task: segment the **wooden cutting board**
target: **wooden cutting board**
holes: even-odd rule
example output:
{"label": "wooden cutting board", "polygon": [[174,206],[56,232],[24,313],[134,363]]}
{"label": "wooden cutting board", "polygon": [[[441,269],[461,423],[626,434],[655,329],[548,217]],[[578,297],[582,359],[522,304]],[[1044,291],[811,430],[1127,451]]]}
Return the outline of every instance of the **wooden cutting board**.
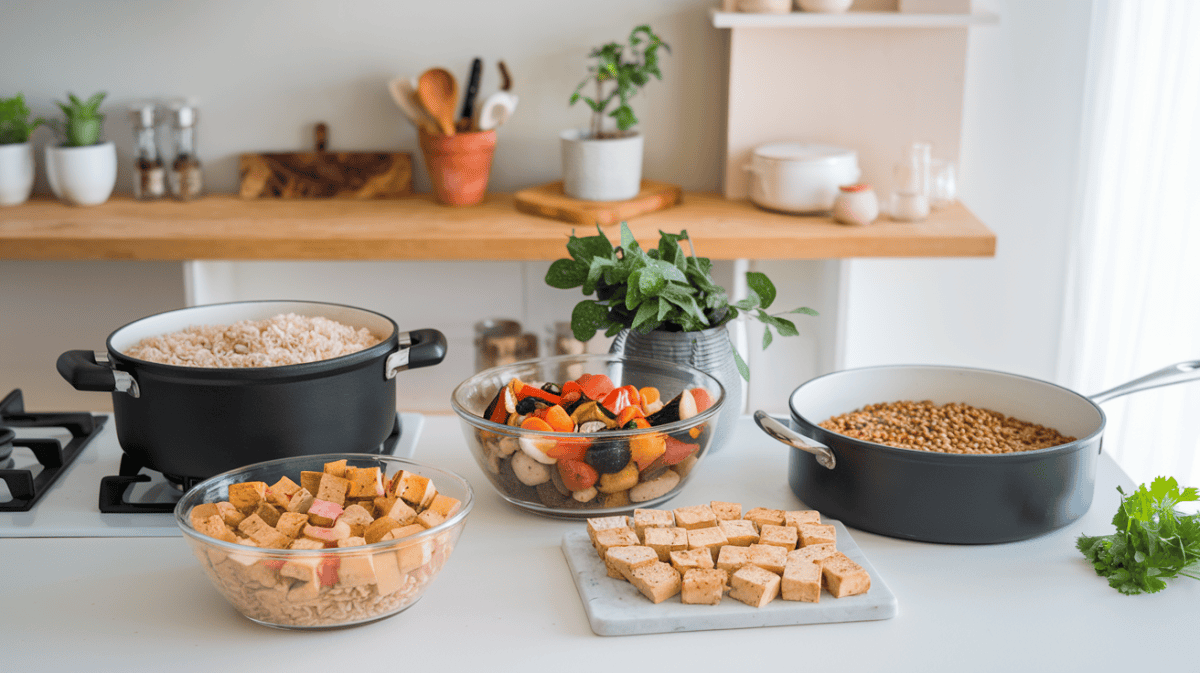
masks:
{"label": "wooden cutting board", "polygon": [[269,198],[321,199],[325,198],[378,199],[405,196],[412,193],[412,158],[409,152],[326,152],[327,128],[323,123],[317,125],[315,131],[315,148],[313,152],[241,154],[239,164],[241,197],[246,199]]}
{"label": "wooden cutting board", "polygon": [[629,200],[608,202],[578,200],[567,196],[563,191],[562,182],[558,181],[518,191],[514,196],[516,209],[522,212],[572,223],[608,225],[673,206],[682,202],[682,190],[680,186],[643,179],[639,194]]}

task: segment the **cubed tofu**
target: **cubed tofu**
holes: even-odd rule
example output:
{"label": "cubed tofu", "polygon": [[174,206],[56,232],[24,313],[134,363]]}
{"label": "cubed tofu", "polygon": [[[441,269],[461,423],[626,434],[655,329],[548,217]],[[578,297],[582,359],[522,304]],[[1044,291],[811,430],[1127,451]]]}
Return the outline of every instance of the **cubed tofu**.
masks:
{"label": "cubed tofu", "polygon": [[674,512],[667,510],[645,509],[635,509],[633,517],[635,531],[639,537],[644,537],[644,532],[646,528],[668,528],[675,527]]}
{"label": "cubed tofu", "polygon": [[374,499],[377,516],[382,517],[389,517],[394,519],[405,525],[407,525],[415,522],[418,515],[417,511],[402,500],[396,496],[387,496]]}
{"label": "cubed tofu", "polygon": [[338,583],[347,587],[362,586],[376,583],[376,577],[374,563],[374,555],[364,555],[343,556],[338,567]]}
{"label": "cubed tofu", "polygon": [[427,511],[433,511],[438,513],[447,519],[455,515],[461,508],[461,503],[458,499],[439,493],[437,493],[429,505]]}
{"label": "cubed tofu", "polygon": [[799,543],[801,547],[805,547],[818,544],[836,544],[836,529],[833,525],[810,524],[800,524],[798,528]]}
{"label": "cubed tofu", "polygon": [[604,558],[608,549],[612,547],[621,546],[630,546],[642,544],[634,531],[629,528],[615,528],[601,531],[597,533],[594,546],[600,558]]}
{"label": "cubed tofu", "polygon": [[784,525],[798,529],[799,525],[812,524],[820,524],[820,513],[814,510],[803,510],[799,511],[784,511]]}
{"label": "cubed tofu", "polygon": [[727,545],[721,548],[716,563],[716,568],[723,570],[731,574],[746,565],[750,563],[750,552],[748,547],[743,547],[731,545]]}
{"label": "cubed tofu", "polygon": [[401,526],[390,530],[384,534],[381,540],[392,540],[405,538],[427,530],[419,524],[408,524],[410,525]]}
{"label": "cubed tofu", "polygon": [[759,542],[759,534],[756,526],[752,521],[741,519],[736,520],[723,520],[719,521],[719,526],[731,545],[746,547]]}
{"label": "cubed tofu", "polygon": [[781,576],[750,563],[737,571],[730,577],[730,596],[752,607],[761,608],[778,596],[781,583]]}
{"label": "cubed tofu", "polygon": [[[433,542],[430,538],[415,540],[408,544],[403,544],[396,549],[395,553],[400,570],[404,572],[411,572],[429,563],[432,558]],[[393,535],[398,539],[411,536],[424,530],[416,524],[393,530],[388,534]]]}
{"label": "cubed tofu", "polygon": [[338,521],[331,527],[323,527],[310,524],[306,525],[303,529],[303,533],[304,537],[322,542],[328,546],[333,546],[339,540],[351,537],[351,531],[349,525],[344,522]]}
{"label": "cubed tofu", "polygon": [[444,522],[446,518],[438,512],[431,509],[427,509],[416,516],[416,523],[425,528],[432,528]]}
{"label": "cubed tofu", "polygon": [[683,574],[692,569],[713,569],[715,566],[715,562],[710,552],[706,549],[690,549],[688,550],[671,552],[669,556],[671,565],[679,572]]}
{"label": "cubed tofu", "polygon": [[290,577],[305,582],[311,582],[319,586],[318,567],[322,560],[318,557],[302,557],[289,560],[282,565],[279,572],[280,576]]}
{"label": "cubed tofu", "polygon": [[255,481],[232,484],[228,487],[229,501],[235,508],[244,513],[248,514],[257,509],[259,503],[264,500],[267,487],[267,483]]}
{"label": "cubed tofu", "polygon": [[228,542],[236,542],[237,539],[233,532],[225,523],[222,517],[218,514],[213,514],[205,518],[193,520],[193,527],[199,532],[214,538]]}
{"label": "cubed tofu", "polygon": [[609,571],[609,576],[629,581],[633,570],[659,561],[657,554],[654,550],[645,546],[635,545],[633,546],[613,547],[608,550],[605,559],[606,566]]}
{"label": "cubed tofu", "polygon": [[600,531],[615,528],[630,528],[629,518],[625,516],[611,516],[605,517],[591,518],[587,519],[587,530],[590,541],[595,545],[595,535]]}
{"label": "cubed tofu", "polygon": [[351,536],[363,536],[367,527],[373,522],[374,518],[368,510],[361,505],[357,504],[352,504],[345,508],[336,521],[347,523],[351,532]]}
{"label": "cubed tofu", "polygon": [[669,562],[669,554],[673,551],[682,551],[688,549],[688,532],[685,528],[647,528],[645,534],[644,545],[654,549],[661,562]]}
{"label": "cubed tofu", "polygon": [[288,591],[287,596],[287,600],[292,603],[304,603],[315,600],[319,596],[320,590],[319,584],[312,582],[296,582]]}
{"label": "cubed tofu", "polygon": [[307,513],[310,523],[319,526],[331,526],[344,512],[343,508],[340,504],[318,498],[314,500]]}
{"label": "cubed tofu", "polygon": [[337,541],[337,547],[341,548],[358,546],[362,546],[366,544],[365,538],[354,536]]}
{"label": "cubed tofu", "polygon": [[288,548],[292,549],[309,550],[324,549],[326,545],[322,542],[307,538],[301,537],[294,540],[289,544]]}
{"label": "cubed tofu", "polygon": [[717,526],[717,519],[712,509],[707,505],[699,505],[695,506],[679,508],[674,510],[676,525],[678,527],[690,530]]}
{"label": "cubed tofu", "polygon": [[681,592],[682,580],[680,574],[668,564],[660,561],[634,569],[631,573],[631,583],[644,595],[655,604],[659,603]]}
{"label": "cubed tofu", "polygon": [[715,605],[719,604],[724,593],[729,578],[725,570],[692,568],[683,573],[682,581],[681,600],[683,604],[692,604]]}
{"label": "cubed tofu", "polygon": [[760,529],[760,535],[759,544],[767,544],[781,547],[787,551],[791,551],[795,549],[798,541],[798,531],[794,528],[786,526],[779,526],[771,524],[765,524]]}
{"label": "cubed tofu", "polygon": [[334,462],[325,463],[323,467],[323,472],[343,479],[347,470],[347,460],[342,459]]}
{"label": "cubed tofu", "polygon": [[197,527],[198,522],[205,520],[212,516],[220,516],[221,512],[216,503],[204,503],[193,507],[189,513],[189,517],[194,528]]}
{"label": "cubed tofu", "polygon": [[798,562],[812,562],[819,563],[827,557],[832,555],[837,552],[835,544],[820,544],[804,547],[800,547],[795,550],[788,553],[786,563],[788,565]]}
{"label": "cubed tofu", "polygon": [[222,501],[215,504],[226,525],[235,528],[244,520],[247,515],[239,511],[229,502]]}
{"label": "cubed tofu", "polygon": [[266,498],[268,502],[277,507],[285,510],[291,498],[301,487],[286,476],[282,476],[277,482],[268,488]]}
{"label": "cubed tofu", "polygon": [[742,507],[740,503],[733,503],[717,501],[711,501],[709,507],[712,510],[718,521],[725,521],[738,520],[742,518],[741,513]]}
{"label": "cubed tofu", "polygon": [[760,529],[765,524],[782,526],[785,522],[784,511],[776,509],[769,509],[760,507],[756,507],[747,511],[743,516],[744,519],[753,521]]}
{"label": "cubed tofu", "polygon": [[406,574],[401,572],[397,555],[390,550],[372,555],[373,566],[376,577],[377,592],[382,596],[387,596],[397,591],[403,587],[408,579]]}
{"label": "cubed tofu", "polygon": [[781,584],[781,597],[785,600],[817,603],[820,599],[822,580],[822,569],[820,564],[815,561],[802,561],[790,562],[785,566]]}
{"label": "cubed tofu", "polygon": [[311,492],[305,488],[303,488],[291,497],[286,509],[290,512],[297,512],[307,514],[315,499]]}
{"label": "cubed tofu", "polygon": [[311,493],[315,494],[319,489],[321,477],[326,473],[318,471],[301,471],[300,478],[301,476],[300,486]]}
{"label": "cubed tofu", "polygon": [[750,555],[750,563],[760,567],[778,575],[782,575],[786,562],[787,550],[778,546],[759,544],[754,544],[747,548]]}
{"label": "cubed tofu", "polygon": [[359,499],[366,499],[378,497],[385,495],[381,468],[377,467],[362,468],[348,467],[344,476],[350,483],[347,497]]}
{"label": "cubed tofu", "polygon": [[269,548],[284,548],[291,541],[256,514],[251,514],[238,526],[238,530],[255,542],[258,547]]}
{"label": "cubed tofu", "polygon": [[384,516],[374,520],[366,529],[363,536],[368,544],[372,544],[381,540],[385,534],[393,529],[401,527],[401,523],[389,517]]}
{"label": "cubed tofu", "polygon": [[432,481],[428,478],[409,471],[402,470],[396,474],[393,480],[393,489],[391,494],[397,496],[418,510],[427,509],[438,493]]}
{"label": "cubed tofu", "polygon": [[725,546],[728,542],[727,538],[719,527],[712,527],[693,529],[687,531],[689,549],[706,549],[715,561],[721,547]]}
{"label": "cubed tofu", "polygon": [[264,520],[270,526],[276,526],[280,518],[281,514],[280,510],[273,505],[266,501],[262,501],[258,506],[254,513]]}
{"label": "cubed tofu", "polygon": [[246,565],[245,570],[247,579],[257,583],[267,588],[275,587],[278,583],[279,569],[275,564],[268,564],[259,562]]}
{"label": "cubed tofu", "polygon": [[307,515],[295,512],[285,512],[280,515],[275,527],[279,532],[289,538],[295,538],[300,535],[303,529],[308,523],[308,519]]}
{"label": "cubed tofu", "polygon": [[350,482],[343,478],[330,473],[326,473],[322,475],[315,497],[318,500],[322,500],[335,503],[340,506],[345,506],[347,494]]}
{"label": "cubed tofu", "polygon": [[823,560],[821,566],[823,574],[824,583],[830,594],[837,598],[866,593],[870,587],[870,576],[860,565],[847,557],[841,552],[837,552]]}

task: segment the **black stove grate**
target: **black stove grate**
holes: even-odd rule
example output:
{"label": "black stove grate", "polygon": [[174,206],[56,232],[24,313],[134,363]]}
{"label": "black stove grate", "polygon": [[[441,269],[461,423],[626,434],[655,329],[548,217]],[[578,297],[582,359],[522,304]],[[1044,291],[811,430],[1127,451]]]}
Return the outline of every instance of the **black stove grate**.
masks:
{"label": "black stove grate", "polygon": [[[0,469],[0,479],[5,482],[12,497],[10,501],[0,503],[0,511],[22,512],[29,511],[51,487],[61,474],[65,472],[86,446],[102,429],[108,416],[85,413],[29,413],[25,411],[21,389],[14,389],[0,401],[0,453],[8,455],[13,447],[23,447],[31,450],[42,469],[35,475],[32,469]],[[15,428],[38,428],[43,427],[60,427],[72,434],[65,446],[58,439],[26,438],[16,437]]]}
{"label": "black stove grate", "polygon": [[[125,497],[129,488],[135,484],[151,482],[153,477],[142,473],[142,469],[148,469],[141,461],[123,452],[118,475],[102,477],[99,495],[99,511],[106,513],[173,513],[176,502],[130,502]],[[400,415],[397,414],[391,431],[382,443],[377,454],[386,455],[394,454],[402,431]],[[192,478],[178,478],[164,475],[170,481],[182,487],[181,493],[188,490],[204,479]]]}

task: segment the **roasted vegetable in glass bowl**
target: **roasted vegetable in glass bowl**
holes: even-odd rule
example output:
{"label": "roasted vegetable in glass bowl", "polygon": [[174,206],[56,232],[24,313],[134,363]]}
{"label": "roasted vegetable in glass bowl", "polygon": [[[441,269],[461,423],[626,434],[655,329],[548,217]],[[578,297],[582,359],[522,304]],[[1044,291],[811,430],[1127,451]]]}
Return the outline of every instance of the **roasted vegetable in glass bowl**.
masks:
{"label": "roasted vegetable in glass bowl", "polygon": [[725,401],[724,390],[716,379],[690,366],[610,355],[565,355],[522,362],[482,371],[459,385],[452,395],[452,406],[462,421],[465,438],[478,464],[502,497],[521,508],[552,516],[580,518],[622,513],[663,503],[678,493],[710,446],[717,415]]}

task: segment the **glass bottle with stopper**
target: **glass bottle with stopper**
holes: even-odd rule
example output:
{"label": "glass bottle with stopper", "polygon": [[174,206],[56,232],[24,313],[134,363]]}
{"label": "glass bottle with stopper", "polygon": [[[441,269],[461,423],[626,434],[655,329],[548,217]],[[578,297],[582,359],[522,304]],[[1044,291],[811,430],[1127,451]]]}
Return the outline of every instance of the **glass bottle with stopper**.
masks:
{"label": "glass bottle with stopper", "polygon": [[169,180],[171,192],[174,197],[181,200],[191,200],[199,197],[203,191],[203,181],[201,164],[196,154],[195,128],[198,114],[195,107],[186,103],[177,103],[172,106],[171,113],[172,128],[175,141],[175,156],[171,166]]}
{"label": "glass bottle with stopper", "polygon": [[148,201],[161,199],[165,195],[166,189],[165,169],[155,137],[156,123],[158,119],[157,109],[153,102],[141,102],[130,107],[129,112],[136,144],[136,155],[133,182],[133,193],[135,200]]}

